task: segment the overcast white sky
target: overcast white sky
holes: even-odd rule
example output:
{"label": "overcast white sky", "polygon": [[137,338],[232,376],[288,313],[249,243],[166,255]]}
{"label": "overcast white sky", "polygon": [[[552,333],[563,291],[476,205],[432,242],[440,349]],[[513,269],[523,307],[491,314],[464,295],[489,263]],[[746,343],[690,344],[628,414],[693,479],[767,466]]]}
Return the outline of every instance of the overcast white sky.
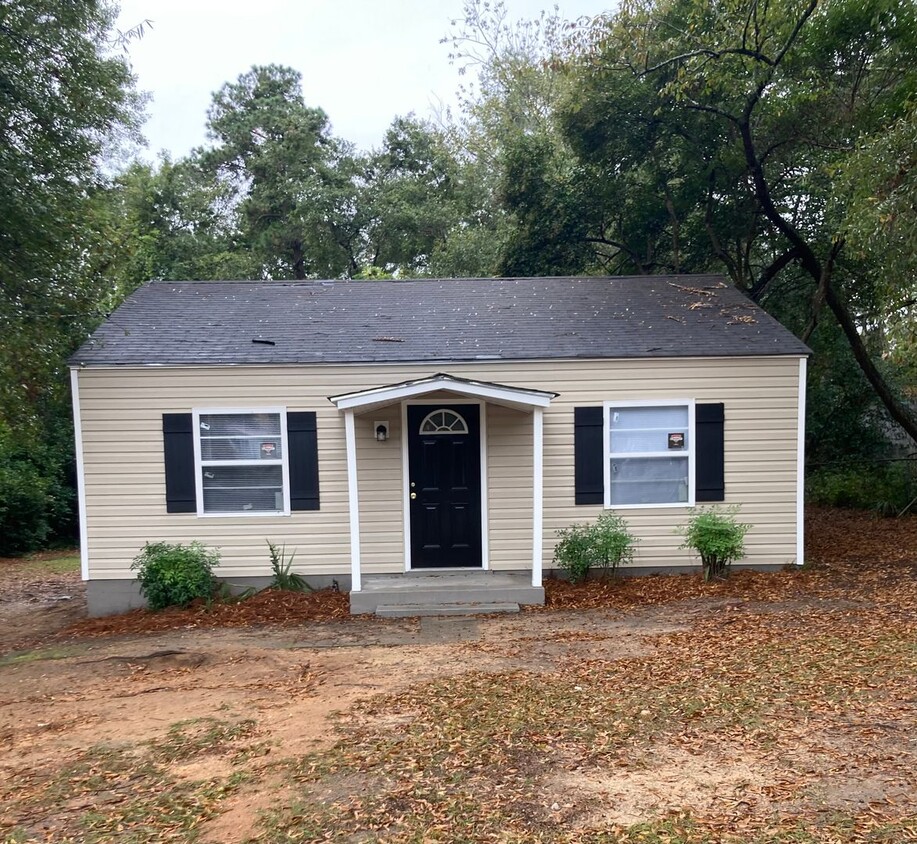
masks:
{"label": "overcast white sky", "polygon": [[[450,30],[451,21],[461,17],[462,0],[122,0],[118,26],[123,31],[148,18],[153,25],[142,41],[131,44],[130,57],[141,90],[152,93],[145,130],[151,157],[165,149],[177,158],[205,141],[205,117],[212,93],[256,64],[279,63],[300,70],[307,104],[323,108],[330,118],[334,134],[367,149],[378,145],[393,117],[413,111],[420,117],[429,117],[436,102],[452,105],[459,80],[458,69],[448,63],[449,46],[439,42]],[[561,15],[569,19],[600,14],[609,4],[600,0],[557,0]],[[553,8],[553,0],[505,0],[510,19],[535,19],[543,8]]]}

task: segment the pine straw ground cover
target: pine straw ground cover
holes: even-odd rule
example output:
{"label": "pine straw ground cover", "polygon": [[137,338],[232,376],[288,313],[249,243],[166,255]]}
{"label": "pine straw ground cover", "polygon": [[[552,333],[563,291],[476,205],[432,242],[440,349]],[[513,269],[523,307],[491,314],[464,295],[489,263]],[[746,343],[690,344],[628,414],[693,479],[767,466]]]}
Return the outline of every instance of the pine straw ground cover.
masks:
{"label": "pine straw ground cover", "polygon": [[[814,562],[804,569],[767,573],[737,570],[727,582],[705,583],[695,575],[620,578],[574,585],[554,578],[545,580],[546,602],[545,608],[526,608],[530,611],[613,607],[623,609],[702,598],[738,598],[763,601],[785,600],[795,596],[842,595],[849,600],[848,589],[861,590],[899,576],[897,566],[917,563],[917,517],[879,520],[865,512],[810,507],[807,516],[807,557]],[[177,629],[295,625],[308,621],[350,620],[348,594],[325,589],[313,592],[263,591],[238,602],[196,602],[186,609],[172,608],[156,612],[140,609],[113,616],[84,619],[60,633],[64,638],[143,634]]]}
{"label": "pine straw ground cover", "polygon": [[[338,725],[341,740],[331,752],[306,758],[294,767],[293,776],[301,785],[300,803],[269,816],[257,841],[526,842],[701,844],[724,842],[844,844],[917,841],[917,519],[878,522],[855,514],[815,512],[809,554],[817,561],[810,570],[776,575],[739,574],[730,584],[705,587],[695,578],[660,578],[603,587],[556,588],[555,601],[566,606],[656,604],[702,595],[741,596],[680,632],[657,637],[653,655],[614,661],[577,659],[552,672],[469,673],[366,701]],[[627,785],[649,787],[668,768],[669,795],[661,794],[653,813],[628,813]],[[476,643],[466,643],[465,658],[473,666]],[[694,778],[701,787],[682,791],[683,782]]]}

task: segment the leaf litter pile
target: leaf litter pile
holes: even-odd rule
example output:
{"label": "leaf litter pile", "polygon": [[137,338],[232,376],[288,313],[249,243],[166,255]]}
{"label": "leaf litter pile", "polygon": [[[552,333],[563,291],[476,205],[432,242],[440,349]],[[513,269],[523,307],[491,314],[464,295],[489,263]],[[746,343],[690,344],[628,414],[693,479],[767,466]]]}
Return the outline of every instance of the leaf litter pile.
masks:
{"label": "leaf litter pile", "polygon": [[917,518],[881,521],[845,511],[815,511],[810,518],[809,554],[814,564],[802,571],[771,574],[737,573],[730,583],[705,586],[696,578],[674,577],[556,589],[555,601],[562,606],[659,606],[700,598],[722,598],[684,630],[655,637],[651,655],[618,659],[569,658],[543,671],[475,672],[475,641],[463,644],[466,673],[367,700],[338,720],[339,741],[334,750],[303,759],[292,772],[301,789],[301,802],[268,817],[256,841],[547,842],[702,844],[722,842],[851,844],[917,842]]}
{"label": "leaf litter pile", "polygon": [[62,631],[64,637],[131,635],[181,629],[235,628],[262,625],[281,625],[290,626],[309,621],[345,620],[350,618],[348,595],[328,588],[311,592],[299,592],[265,589],[243,600],[226,602],[216,601],[208,603],[198,600],[186,608],[169,608],[155,612],[145,609],[137,609],[118,615],[84,619]]}

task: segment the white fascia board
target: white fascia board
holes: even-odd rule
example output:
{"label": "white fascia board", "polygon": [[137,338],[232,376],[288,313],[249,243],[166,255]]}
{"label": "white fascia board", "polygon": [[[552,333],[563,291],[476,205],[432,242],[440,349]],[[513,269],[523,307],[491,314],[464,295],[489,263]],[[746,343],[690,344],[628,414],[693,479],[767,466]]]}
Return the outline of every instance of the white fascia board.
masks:
{"label": "white fascia board", "polygon": [[505,405],[522,409],[545,408],[550,405],[553,394],[539,391],[531,391],[509,388],[475,382],[456,381],[448,378],[432,378],[412,383],[372,389],[338,396],[330,397],[330,401],[340,410],[359,409],[407,399],[442,390],[481,399],[497,401]]}
{"label": "white fascia board", "polygon": [[70,373],[71,386],[77,484],[80,552],[81,568],[81,578],[84,582],[89,578],[88,519],[87,521],[85,478],[80,400],[79,395],[78,373],[76,369],[71,368]]}

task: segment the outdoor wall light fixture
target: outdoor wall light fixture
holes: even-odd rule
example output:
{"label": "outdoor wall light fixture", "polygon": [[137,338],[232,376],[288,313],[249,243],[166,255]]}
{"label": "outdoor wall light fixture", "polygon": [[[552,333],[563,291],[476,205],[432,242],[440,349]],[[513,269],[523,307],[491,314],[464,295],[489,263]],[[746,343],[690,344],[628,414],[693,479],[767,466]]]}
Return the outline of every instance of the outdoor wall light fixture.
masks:
{"label": "outdoor wall light fixture", "polygon": [[389,436],[389,423],[385,421],[381,421],[379,422],[374,422],[375,436],[378,442],[383,442],[387,440]]}

